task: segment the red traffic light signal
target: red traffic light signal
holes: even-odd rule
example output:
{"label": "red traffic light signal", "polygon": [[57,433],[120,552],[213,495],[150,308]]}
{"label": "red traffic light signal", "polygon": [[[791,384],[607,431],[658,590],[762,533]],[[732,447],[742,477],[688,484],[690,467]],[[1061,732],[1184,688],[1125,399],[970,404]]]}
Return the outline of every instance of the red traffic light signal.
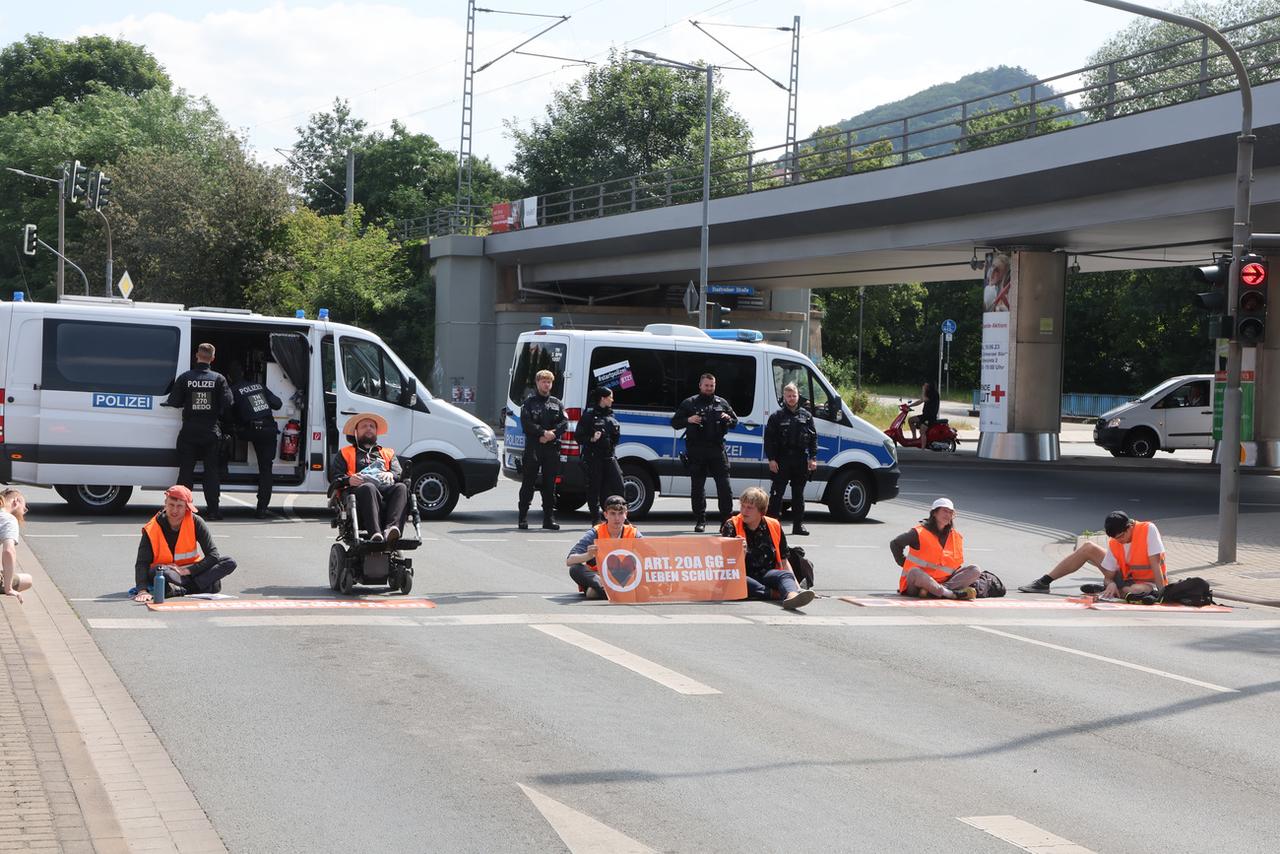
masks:
{"label": "red traffic light signal", "polygon": [[1269,270],[1266,260],[1256,254],[1247,254],[1240,259],[1236,311],[1236,338],[1243,346],[1255,346],[1263,342],[1265,337]]}

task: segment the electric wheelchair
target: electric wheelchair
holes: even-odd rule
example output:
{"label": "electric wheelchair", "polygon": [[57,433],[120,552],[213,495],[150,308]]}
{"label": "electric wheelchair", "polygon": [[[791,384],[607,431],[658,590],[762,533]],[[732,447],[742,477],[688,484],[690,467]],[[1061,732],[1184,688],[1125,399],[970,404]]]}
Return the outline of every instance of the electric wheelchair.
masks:
{"label": "electric wheelchair", "polygon": [[[421,546],[420,517],[416,498],[410,489],[405,524],[400,538],[391,544],[361,537],[357,506],[353,490],[341,484],[331,484],[328,491],[330,507],[335,513],[330,525],[336,529],[336,541],[330,548],[328,571],[330,589],[350,596],[355,585],[384,585],[405,595],[411,592],[414,574],[412,560],[404,554]],[[400,482],[409,484],[412,469],[407,460],[401,459],[402,477]]]}

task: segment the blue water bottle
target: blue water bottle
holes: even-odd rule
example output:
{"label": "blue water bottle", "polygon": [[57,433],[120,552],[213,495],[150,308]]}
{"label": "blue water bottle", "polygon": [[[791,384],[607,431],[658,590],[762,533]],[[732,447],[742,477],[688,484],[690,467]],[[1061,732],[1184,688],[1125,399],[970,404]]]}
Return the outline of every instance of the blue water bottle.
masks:
{"label": "blue water bottle", "polygon": [[153,580],[152,591],[153,601],[156,603],[163,603],[165,599],[166,580],[163,571],[158,569]]}

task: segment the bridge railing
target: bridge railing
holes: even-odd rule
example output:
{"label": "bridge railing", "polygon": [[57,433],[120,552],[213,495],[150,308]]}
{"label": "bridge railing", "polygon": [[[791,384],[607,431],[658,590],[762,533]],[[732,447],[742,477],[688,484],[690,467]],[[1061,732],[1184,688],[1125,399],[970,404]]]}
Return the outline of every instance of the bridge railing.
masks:
{"label": "bridge railing", "polygon": [[[994,93],[881,122],[810,137],[792,147],[776,145],[711,158],[711,197],[721,198],[904,165],[1019,140],[1221,94],[1239,88],[1232,68],[1223,53],[1204,36],[1192,36]],[[557,224],[701,201],[703,169],[699,161],[678,163],[657,170],[541,195],[537,201],[537,225]],[[1280,79],[1280,16],[1279,12],[1226,27],[1254,85]],[[406,236],[460,233],[434,230],[446,226],[469,234],[486,225],[488,211],[474,206],[467,211],[446,210],[402,225]]]}

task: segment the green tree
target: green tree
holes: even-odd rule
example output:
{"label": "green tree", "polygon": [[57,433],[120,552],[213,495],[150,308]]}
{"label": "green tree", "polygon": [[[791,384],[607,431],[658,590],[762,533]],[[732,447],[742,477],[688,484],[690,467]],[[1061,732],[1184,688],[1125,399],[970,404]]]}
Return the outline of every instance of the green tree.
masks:
{"label": "green tree", "polygon": [[[1107,116],[1107,100],[1117,101],[1110,109],[1113,115],[1123,115],[1195,99],[1200,91],[1202,39],[1198,33],[1179,25],[1140,16],[1105,42],[1088,60],[1101,66],[1082,75],[1082,87],[1086,88],[1082,101],[1092,119],[1101,120]],[[1277,14],[1276,0],[1220,0],[1216,2],[1188,2],[1170,10],[1205,21],[1221,31],[1240,53],[1254,84],[1276,79],[1280,68],[1280,41],[1245,47],[1280,35],[1280,18],[1246,26],[1238,26],[1258,18]],[[1207,60],[1207,77],[1219,77],[1205,84],[1208,93],[1219,93],[1238,88],[1230,63],[1220,54]],[[1210,54],[1218,49],[1209,43]],[[1113,67],[1115,83],[1110,82]]]}
{"label": "green tree", "polygon": [[[696,171],[700,183],[705,115],[705,75],[632,62],[620,53],[612,52],[608,62],[593,68],[581,79],[555,93],[544,121],[533,120],[527,131],[508,120],[508,132],[515,144],[513,170],[522,178],[529,192],[539,195],[603,181],[667,169],[675,170],[682,185],[691,180],[685,172]],[[724,88],[717,87],[713,103],[712,136],[717,157],[743,153],[751,147],[751,132],[745,120],[730,107]],[[653,188],[652,194],[662,194],[663,188]]]}
{"label": "green tree", "polygon": [[969,118],[965,127],[965,134],[956,144],[957,151],[969,151],[1049,133],[1072,127],[1073,123],[1070,119],[1057,117],[1061,111],[1055,106],[1044,104],[1031,105],[1022,103],[1017,97],[1012,97],[1013,106],[997,107]]}
{"label": "green tree", "polygon": [[306,126],[296,128],[298,139],[290,153],[288,171],[306,204],[316,210],[327,211],[344,207],[346,151],[360,146],[367,122],[352,115],[348,101],[335,97],[332,111],[311,114]]}
{"label": "green tree", "polygon": [[898,161],[894,154],[893,143],[888,140],[879,140],[863,146],[855,146],[856,135],[843,131],[836,125],[820,127],[816,132],[812,144],[800,146],[797,161],[797,170],[805,181],[839,176],[880,169],[895,165]]}
{"label": "green tree", "polygon": [[0,52],[0,114],[35,110],[52,104],[59,99],[75,101],[101,89],[112,89],[134,97],[155,87],[168,92],[172,82],[154,57],[141,46],[105,36],[83,36],[71,41],[62,41],[41,35],[28,35],[24,40],[10,44]]}

